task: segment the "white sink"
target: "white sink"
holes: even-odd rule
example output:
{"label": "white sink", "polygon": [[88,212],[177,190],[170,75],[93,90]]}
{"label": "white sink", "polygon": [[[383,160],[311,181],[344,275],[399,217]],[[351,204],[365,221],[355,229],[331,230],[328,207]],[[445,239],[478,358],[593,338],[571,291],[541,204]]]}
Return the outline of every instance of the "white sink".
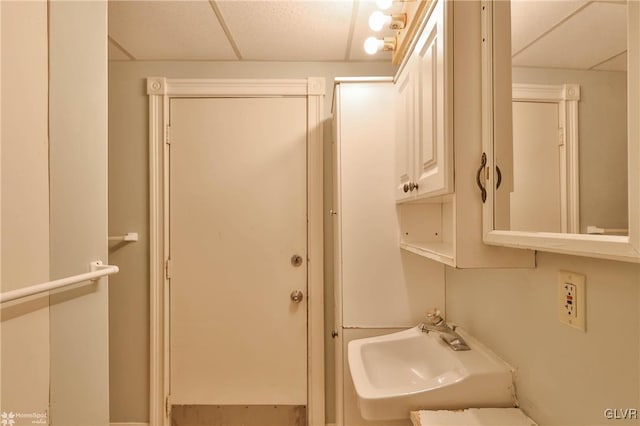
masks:
{"label": "white sink", "polygon": [[355,388],[362,417],[368,420],[387,420],[408,418],[410,411],[425,409],[452,409],[515,406],[515,392],[513,384],[512,368],[476,340],[459,328],[455,329],[472,348],[467,351],[453,351],[435,332],[423,333],[418,326],[407,330],[382,336],[351,341],[348,345],[348,363]]}

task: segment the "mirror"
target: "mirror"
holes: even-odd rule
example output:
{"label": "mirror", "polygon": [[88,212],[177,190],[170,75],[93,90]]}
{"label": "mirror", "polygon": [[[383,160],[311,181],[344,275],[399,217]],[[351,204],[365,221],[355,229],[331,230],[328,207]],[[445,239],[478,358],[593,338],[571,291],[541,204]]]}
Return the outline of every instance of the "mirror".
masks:
{"label": "mirror", "polygon": [[494,153],[496,165],[503,171],[502,181],[495,193],[495,229],[535,232],[546,232],[628,234],[627,169],[627,2],[570,0],[554,1],[515,0],[510,3],[512,107],[512,139],[497,140]]}
{"label": "mirror", "polygon": [[627,121],[630,110],[632,118],[637,113],[638,93],[630,97],[629,90],[638,90],[638,6],[635,1],[603,0],[530,0],[490,1],[482,1],[483,25],[483,118],[485,124],[483,147],[488,159],[483,179],[489,195],[484,208],[485,243],[582,254],[632,249],[627,255],[637,258],[638,237],[630,238],[630,228],[635,228],[636,183],[630,179],[638,165],[636,125]]}

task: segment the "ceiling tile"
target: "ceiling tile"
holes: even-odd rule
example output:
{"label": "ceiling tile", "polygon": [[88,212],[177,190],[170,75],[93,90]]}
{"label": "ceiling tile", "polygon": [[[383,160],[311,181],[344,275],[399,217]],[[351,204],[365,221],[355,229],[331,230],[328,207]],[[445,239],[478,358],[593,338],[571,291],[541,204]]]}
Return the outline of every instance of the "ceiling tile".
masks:
{"label": "ceiling tile", "polygon": [[569,19],[537,41],[525,50],[514,56],[512,61],[515,66],[529,66],[559,68],[588,69],[626,50],[626,4],[614,3],[594,2],[578,12]]}
{"label": "ceiling tile", "polygon": [[512,51],[515,54],[566,18],[570,16],[576,11],[588,3],[588,0],[562,0],[558,1],[550,0],[516,0],[511,2]]}
{"label": "ceiling tile", "polygon": [[138,60],[233,60],[237,58],[209,2],[205,1],[108,1],[109,35]]}
{"label": "ceiling tile", "polygon": [[607,71],[627,71],[627,52],[623,52],[623,53],[593,68],[594,70]]}
{"label": "ceiling tile", "polygon": [[245,60],[317,61],[337,61],[344,60],[349,33],[353,5],[352,0],[296,1],[282,1],[264,0],[258,1],[226,0],[216,2],[237,47]]}
{"label": "ceiling tile", "polygon": [[111,60],[130,60],[133,58],[131,58],[122,50],[110,39],[109,38],[108,47],[108,59]]}

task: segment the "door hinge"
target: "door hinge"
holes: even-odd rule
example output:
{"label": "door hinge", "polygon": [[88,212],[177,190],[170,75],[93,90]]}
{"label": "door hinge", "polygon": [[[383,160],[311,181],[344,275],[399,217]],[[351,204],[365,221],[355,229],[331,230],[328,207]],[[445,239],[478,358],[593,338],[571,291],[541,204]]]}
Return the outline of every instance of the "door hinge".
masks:
{"label": "door hinge", "polygon": [[166,126],[165,127],[165,143],[169,145],[171,144],[170,137],[170,126],[168,125]]}
{"label": "door hinge", "polygon": [[563,127],[558,129],[559,133],[559,138],[558,145],[560,146],[564,146],[565,144],[565,136]]}
{"label": "door hinge", "polygon": [[169,258],[165,260],[165,275],[166,279],[171,279],[171,259]]}
{"label": "door hinge", "polygon": [[168,419],[169,416],[170,418],[171,412],[170,395],[167,395],[165,398],[165,415]]}

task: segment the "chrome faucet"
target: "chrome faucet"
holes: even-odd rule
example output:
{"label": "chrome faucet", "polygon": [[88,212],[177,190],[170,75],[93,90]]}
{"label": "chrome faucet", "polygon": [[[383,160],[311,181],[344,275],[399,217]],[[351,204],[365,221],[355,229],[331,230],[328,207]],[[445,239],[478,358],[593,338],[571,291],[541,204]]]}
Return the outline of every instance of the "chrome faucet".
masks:
{"label": "chrome faucet", "polygon": [[449,326],[441,316],[440,312],[436,307],[427,312],[425,323],[421,324],[420,328],[424,333],[434,332],[438,332],[442,340],[446,342],[454,351],[464,351],[471,349],[461,336],[455,331],[456,327],[455,325]]}

